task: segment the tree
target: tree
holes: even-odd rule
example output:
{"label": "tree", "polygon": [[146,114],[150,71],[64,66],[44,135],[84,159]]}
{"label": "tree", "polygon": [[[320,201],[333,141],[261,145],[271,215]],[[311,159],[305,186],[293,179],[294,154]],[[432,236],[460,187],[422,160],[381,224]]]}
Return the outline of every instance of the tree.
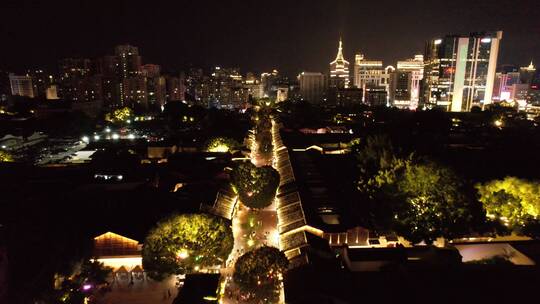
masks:
{"label": "tree", "polygon": [[396,230],[405,237],[414,242],[424,241],[430,242],[439,237],[453,238],[465,234],[473,221],[473,213],[476,208],[471,200],[464,194],[463,185],[458,177],[450,169],[433,162],[416,163],[408,161],[397,182],[398,193],[405,199],[403,207],[395,216],[396,222]]}
{"label": "tree", "polygon": [[240,145],[238,142],[233,139],[225,137],[214,137],[206,142],[204,148],[205,151],[210,152],[227,152],[234,149],[238,148]]}
{"label": "tree", "polygon": [[355,153],[361,173],[365,175],[372,175],[381,169],[387,168],[393,161],[397,157],[397,153],[389,139],[383,135],[368,136],[364,144],[358,140],[353,140],[350,145],[353,152]]}
{"label": "tree", "polygon": [[233,277],[234,281],[243,291],[253,293],[259,298],[266,298],[269,303],[274,303],[274,299],[279,296],[279,286],[282,275],[287,269],[289,263],[287,257],[279,249],[272,247],[264,246],[244,254],[236,261]]}
{"label": "tree", "polygon": [[97,261],[85,260],[73,269],[70,275],[63,277],[59,276],[58,278],[61,282],[56,290],[50,295],[53,299],[53,303],[60,303],[79,304],[88,303],[88,300],[107,291],[107,289],[102,287],[107,283],[107,279],[112,272],[111,268],[104,266],[104,264]]}
{"label": "tree", "polygon": [[511,229],[519,231],[529,225],[536,225],[540,219],[540,183],[512,177],[507,177],[501,180],[495,180],[482,184],[477,184],[476,187],[478,191],[479,199],[486,211],[489,218],[499,220]]}
{"label": "tree", "polygon": [[438,237],[454,237],[466,233],[474,219],[473,215],[477,215],[477,219],[484,219],[480,206],[469,198],[463,184],[453,171],[434,162],[416,160],[413,154],[406,158],[397,157],[390,142],[385,137],[373,137],[367,139],[366,144],[358,148],[357,157],[359,161],[360,169],[358,189],[368,203],[368,211],[371,216],[372,226],[379,229],[392,229],[411,241],[416,243],[423,240],[429,243]]}
{"label": "tree", "polygon": [[226,260],[232,250],[234,241],[230,222],[222,218],[206,214],[182,214],[169,217],[158,223],[156,227],[151,230],[145,240],[142,253],[144,269],[151,278],[157,280],[163,280],[167,275],[188,273],[203,267],[221,264]]}
{"label": "tree", "polygon": [[275,169],[270,166],[257,167],[250,162],[239,164],[232,172],[231,182],[239,196],[242,203],[251,208],[263,208],[269,206],[274,199],[279,184],[280,178],[279,174]]}
{"label": "tree", "polygon": [[13,162],[14,160],[11,154],[5,151],[0,151],[0,162]]}
{"label": "tree", "polygon": [[133,111],[131,108],[127,107],[122,107],[124,108],[120,108],[116,109],[110,113],[106,113],[105,120],[115,123],[121,123],[126,122],[130,119],[131,119],[133,115]]}

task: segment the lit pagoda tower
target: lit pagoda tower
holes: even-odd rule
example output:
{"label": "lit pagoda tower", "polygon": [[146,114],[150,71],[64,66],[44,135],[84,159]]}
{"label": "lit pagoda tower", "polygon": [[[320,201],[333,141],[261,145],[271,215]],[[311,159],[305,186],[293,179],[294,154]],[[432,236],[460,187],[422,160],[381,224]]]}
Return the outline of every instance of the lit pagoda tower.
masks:
{"label": "lit pagoda tower", "polygon": [[330,86],[337,88],[348,88],[350,79],[349,78],[349,62],[344,59],[342,48],[342,41],[340,37],[338,52],[335,60],[330,63]]}

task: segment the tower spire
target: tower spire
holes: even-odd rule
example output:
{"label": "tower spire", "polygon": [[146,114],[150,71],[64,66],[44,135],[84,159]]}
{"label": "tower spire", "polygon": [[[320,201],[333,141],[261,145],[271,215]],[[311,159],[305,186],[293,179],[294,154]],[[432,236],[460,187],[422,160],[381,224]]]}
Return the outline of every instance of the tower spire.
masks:
{"label": "tower spire", "polygon": [[339,44],[338,51],[335,61],[344,61],[343,50],[342,43],[342,39],[340,35]]}

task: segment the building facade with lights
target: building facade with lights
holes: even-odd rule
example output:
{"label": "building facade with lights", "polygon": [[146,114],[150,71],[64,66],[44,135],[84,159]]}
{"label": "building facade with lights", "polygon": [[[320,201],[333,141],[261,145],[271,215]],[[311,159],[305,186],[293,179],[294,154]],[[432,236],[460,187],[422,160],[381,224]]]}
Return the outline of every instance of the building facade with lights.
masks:
{"label": "building facade with lights", "polygon": [[337,54],[335,60],[330,63],[330,87],[335,88],[349,88],[350,82],[349,66],[349,62],[345,60],[343,53],[342,42],[340,38],[339,45]]}
{"label": "building facade with lights", "polygon": [[424,72],[424,65],[423,55],[417,55],[413,58],[397,62],[397,68],[394,72],[390,74],[390,88],[389,93],[391,102],[393,106],[404,109],[409,109],[413,110],[418,107],[420,96],[420,87]]}
{"label": "building facade with lights", "polygon": [[390,77],[395,70],[395,68],[391,66],[383,67],[383,62],[379,60],[369,60],[365,58],[363,54],[356,54],[355,59],[353,83],[355,87],[362,90],[362,103],[374,106],[384,105],[388,105],[389,103]]}
{"label": "building facade with lights", "polygon": [[425,56],[425,68],[423,98],[423,104],[425,108],[441,107],[449,111],[457,112],[470,111],[472,106],[482,106],[492,103],[492,96],[500,42],[502,38],[502,31],[486,33],[472,33],[468,35],[450,35],[440,38],[431,40],[426,43]]}
{"label": "building facade with lights", "polygon": [[15,96],[21,96],[33,98],[35,97],[32,79],[32,77],[25,75],[20,76],[13,74],[9,74],[9,78],[11,89],[11,94]]}

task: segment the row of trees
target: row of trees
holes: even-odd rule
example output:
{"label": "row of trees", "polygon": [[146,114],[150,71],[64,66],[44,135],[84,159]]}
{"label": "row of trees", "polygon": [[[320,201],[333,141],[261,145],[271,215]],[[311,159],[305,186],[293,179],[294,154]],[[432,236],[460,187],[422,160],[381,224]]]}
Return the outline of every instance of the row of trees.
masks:
{"label": "row of trees", "polygon": [[[233,235],[230,222],[222,218],[205,214],[184,214],[171,216],[159,222],[155,228],[151,230],[145,240],[143,248],[143,267],[150,278],[160,281],[170,275],[196,272],[205,267],[222,265],[232,251],[233,245]],[[288,268],[288,261],[285,255],[277,248],[264,246],[246,253],[236,261],[233,278],[234,282],[249,299],[274,304],[279,296],[279,287],[282,273]],[[99,282],[92,278],[92,282]]]}
{"label": "row of trees", "polygon": [[368,205],[368,209],[371,216],[371,225],[376,229],[393,230],[415,243],[423,241],[430,242],[439,237],[452,238],[492,230],[499,227],[499,221],[511,230],[532,231],[533,226],[537,226],[540,212],[540,184],[515,178],[508,178],[475,185],[477,192],[451,169],[436,162],[419,157],[413,154],[405,154],[393,147],[392,143],[385,136],[372,136],[363,141],[356,140],[351,143],[351,148],[357,158],[360,170],[357,186],[362,198]]}

